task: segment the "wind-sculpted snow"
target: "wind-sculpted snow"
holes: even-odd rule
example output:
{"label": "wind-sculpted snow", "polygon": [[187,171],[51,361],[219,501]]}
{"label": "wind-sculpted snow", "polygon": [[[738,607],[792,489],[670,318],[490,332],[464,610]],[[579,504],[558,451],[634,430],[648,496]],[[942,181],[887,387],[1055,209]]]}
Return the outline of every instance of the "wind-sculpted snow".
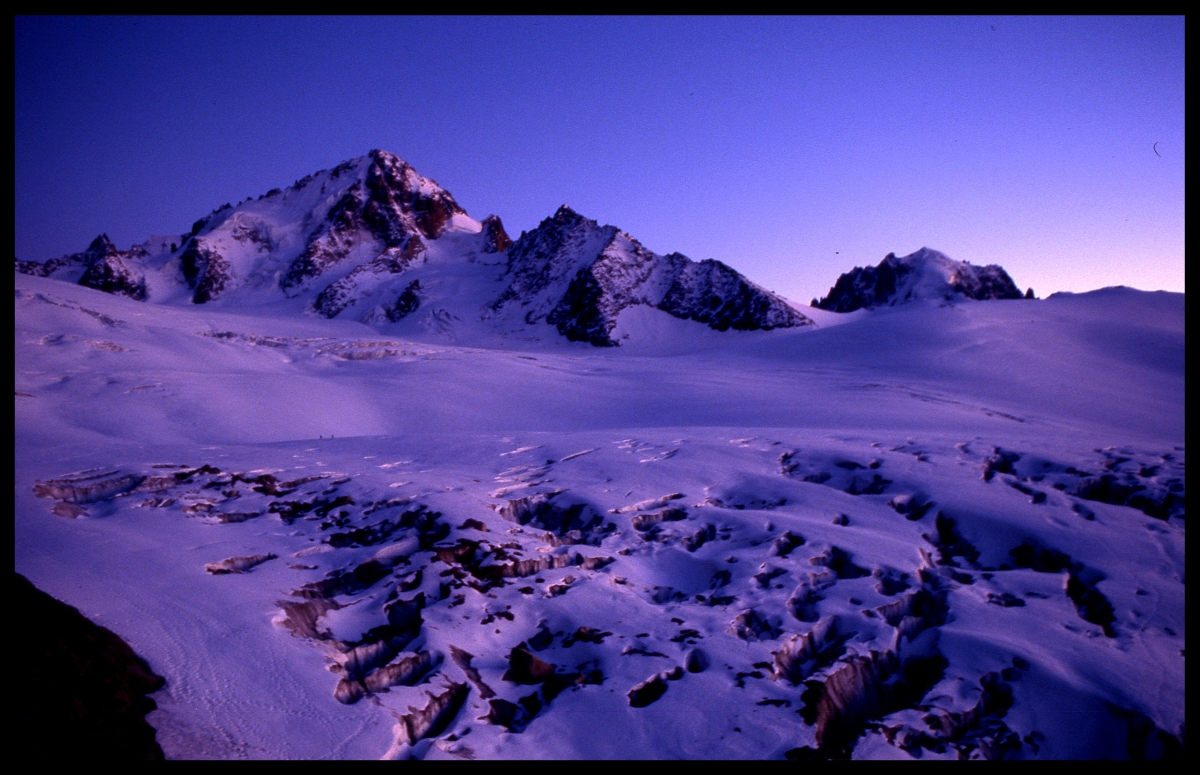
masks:
{"label": "wind-sculpted snow", "polygon": [[877,267],[859,267],[840,276],[826,297],[813,301],[812,306],[836,312],[850,312],[858,309],[893,305],[923,299],[950,301],[958,299],[1018,299],[1024,296],[1001,266],[995,265],[980,267],[951,259],[938,251],[923,248],[912,254],[898,258],[890,252]]}
{"label": "wind-sculpted snow", "polygon": [[[1183,753],[1186,454],[1183,438],[1182,305],[1173,298],[1127,291],[990,305],[912,305],[812,331],[700,333],[706,344],[657,356],[638,346],[596,349],[556,340],[488,348],[408,337],[449,294],[422,265],[401,272],[394,290],[419,279],[420,307],[385,337],[346,317],[246,316],[214,305],[159,306],[35,276],[17,276],[15,524],[16,569],[122,637],[167,679],[148,717],[168,758],[980,758],[1039,759],[1167,757]],[[1139,348],[1098,350],[1097,319],[1137,317]],[[504,263],[451,221],[451,230],[427,243],[434,264],[444,240],[460,240],[499,279]],[[265,198],[275,204],[358,174],[350,169]]]}
{"label": "wind-sculpted snow", "polygon": [[[200,519],[219,531],[239,529],[241,521],[223,518],[250,508],[293,529],[291,569],[324,575],[296,586],[278,602],[280,628],[319,649],[334,676],[327,689],[332,703],[355,704],[369,697],[394,709],[399,722],[391,756],[430,754],[420,740],[490,727],[537,738],[541,718],[555,715],[566,693],[581,692],[570,708],[618,695],[634,710],[658,708],[701,676],[724,677],[727,708],[779,709],[758,722],[792,743],[776,751],[794,758],[843,758],[881,744],[910,756],[997,758],[1054,750],[1051,733],[1011,711],[1035,699],[1021,691],[1005,662],[1038,663],[1037,639],[1013,649],[1004,633],[1019,626],[1090,649],[1089,628],[1137,654],[1146,626],[1110,601],[1112,574],[1127,579],[1129,569],[1083,562],[1037,539],[1011,543],[1011,529],[1034,531],[1040,511],[1055,507],[1079,528],[1097,523],[1071,512],[1069,494],[1058,505],[1001,498],[1029,514],[1000,529],[952,491],[967,486],[1008,494],[997,473],[988,481],[977,474],[996,454],[927,440],[918,456],[962,461],[945,485],[928,487],[946,507],[914,519],[890,506],[888,494],[851,494],[801,480],[782,504],[768,497],[735,509],[722,502],[676,507],[695,481],[679,470],[679,491],[626,504],[615,498],[592,505],[554,489],[497,503],[481,489],[482,503],[450,520],[408,497],[386,496],[355,476],[306,477],[283,469],[268,473],[180,465],[119,475],[111,469],[38,482],[37,495],[72,502],[137,506]],[[924,465],[905,445],[875,446],[810,441],[789,462],[812,467],[871,454],[901,482],[908,467]],[[277,556],[262,552],[208,563],[208,574],[243,574]],[[963,621],[991,621],[998,640],[974,629],[970,637],[988,644],[965,649],[943,630]],[[941,697],[937,688],[955,675],[984,688],[976,700]],[[1131,686],[1124,701],[1105,691],[1081,702],[1129,708],[1137,689]],[[1156,521],[1124,505],[1103,519]],[[665,660],[656,672],[638,675],[633,659]],[[603,509],[628,519],[627,528],[603,527]],[[764,472],[774,467],[770,451],[747,459]],[[560,536],[596,549],[586,555],[560,544]],[[848,526],[824,517],[832,508],[850,514]],[[504,753],[499,738],[470,751]],[[1010,613],[1030,611],[1035,618],[1004,624]],[[553,478],[559,464],[551,464],[537,475]],[[739,493],[757,480],[743,473]],[[392,693],[412,707],[390,703]],[[794,479],[774,473],[780,486]],[[1022,456],[1010,461],[1019,474]]]}

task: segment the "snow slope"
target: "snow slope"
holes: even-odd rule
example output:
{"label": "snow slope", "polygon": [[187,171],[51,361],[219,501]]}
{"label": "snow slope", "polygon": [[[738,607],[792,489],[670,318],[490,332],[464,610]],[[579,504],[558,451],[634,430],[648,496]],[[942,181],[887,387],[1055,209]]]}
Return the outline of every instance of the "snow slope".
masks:
{"label": "snow slope", "polygon": [[[613,349],[543,335],[544,324],[498,334],[483,321],[454,321],[451,300],[484,303],[474,264],[420,277],[422,291],[446,300],[383,330],[358,321],[226,305],[149,304],[48,278],[16,274],[15,570],[125,639],[167,682],[149,719],[168,758],[583,757],[1122,758],[1178,752],[1184,723],[1183,296],[1119,288],[1033,300],[914,304],[849,315],[818,327],[721,332],[640,304],[618,311]],[[439,241],[480,239],[468,228],[430,241],[429,266]],[[476,252],[502,283],[502,257]]]}

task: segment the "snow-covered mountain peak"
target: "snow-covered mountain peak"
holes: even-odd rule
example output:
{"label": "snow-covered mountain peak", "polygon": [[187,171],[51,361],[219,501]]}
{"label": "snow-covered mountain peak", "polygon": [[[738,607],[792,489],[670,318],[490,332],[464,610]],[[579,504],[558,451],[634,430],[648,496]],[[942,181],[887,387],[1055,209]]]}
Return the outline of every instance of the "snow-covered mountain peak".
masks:
{"label": "snow-covered mountain peak", "polygon": [[85,253],[95,255],[105,255],[111,252],[115,252],[116,248],[109,238],[107,233],[102,233],[91,243]]}
{"label": "snow-covered mountain peak", "polygon": [[781,298],[753,284],[727,265],[711,259],[698,263],[677,252],[663,256],[653,253],[631,236],[610,225],[603,226],[564,205],[532,231],[523,233],[509,250],[505,277],[510,283],[492,305],[492,311],[519,310],[526,323],[548,322],[571,341],[585,341],[602,347],[619,344],[612,334],[622,311],[639,305],[652,307],[678,318],[696,320],[716,329],[755,330],[810,325],[812,321],[796,311]]}
{"label": "snow-covered mountain peak", "polygon": [[1023,297],[1018,288],[1002,267],[995,265],[979,267],[963,261],[957,261],[934,249],[923,247],[918,251],[899,258],[890,252],[877,267],[859,267],[840,276],[828,295],[820,300],[813,300],[813,306],[832,311],[847,312],[862,308],[889,306],[919,300],[1014,299]]}
{"label": "snow-covered mountain peak", "polygon": [[[123,253],[102,235],[83,253],[43,262],[16,262],[18,271],[77,283],[159,304],[216,304],[219,308],[265,314],[306,312],[326,317],[350,317],[374,325],[394,324],[425,305],[421,318],[435,320],[439,335],[448,333],[446,321],[486,320],[493,333],[511,334],[535,324],[550,324],[569,339],[605,346],[618,344],[612,333],[622,310],[641,305],[720,330],[753,330],[808,325],[812,322],[784,300],[755,285],[724,264],[710,259],[697,264],[679,253],[658,256],[619,228],[589,219],[565,204],[514,243],[494,214],[480,223],[470,218],[449,192],[394,154],[378,149],[259,196],[216,208],[178,237],[153,237]],[[497,254],[497,260],[476,260],[485,254]]]}
{"label": "snow-covered mountain peak", "polygon": [[[379,149],[300,179],[292,185],[234,205],[227,203],[195,222],[189,232],[175,237],[154,237],[122,254],[103,234],[85,252],[45,262],[17,262],[17,271],[51,277],[155,302],[197,304],[219,302],[221,306],[254,308],[295,298],[299,307],[331,318],[356,305],[366,310],[395,304],[407,284],[387,282],[421,259],[428,245],[449,232],[479,233],[485,226],[469,218],[450,193],[397,156]],[[489,223],[481,250],[506,248],[509,240],[497,218]],[[377,297],[360,306],[368,294]]]}
{"label": "snow-covered mountain peak", "polygon": [[586,219],[576,211],[564,202],[556,211],[552,218],[556,222],[565,224],[575,222]]}

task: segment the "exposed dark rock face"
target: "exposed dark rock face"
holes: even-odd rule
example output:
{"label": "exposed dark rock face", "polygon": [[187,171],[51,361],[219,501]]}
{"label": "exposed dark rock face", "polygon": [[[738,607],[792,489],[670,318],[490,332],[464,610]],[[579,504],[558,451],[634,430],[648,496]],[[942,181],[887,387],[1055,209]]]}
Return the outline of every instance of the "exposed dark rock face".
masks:
{"label": "exposed dark rock face", "polygon": [[391,153],[376,149],[369,153],[372,162],[365,179],[370,198],[364,211],[364,219],[372,228],[373,233],[391,246],[412,230],[405,215],[410,215],[418,231],[427,239],[435,239],[442,234],[454,214],[466,214],[449,193],[430,180],[423,178],[408,164]]}
{"label": "exposed dark rock face", "polygon": [[482,234],[482,246],[481,251],[485,253],[496,253],[506,251],[512,246],[513,242],[505,230],[500,218],[495,215],[489,215],[481,222],[483,227]]}
{"label": "exposed dark rock face", "polygon": [[[382,271],[398,258],[387,253],[391,249],[404,247],[417,234],[429,240],[442,235],[454,214],[465,214],[450,194],[431,181],[422,177],[406,162],[385,151],[373,150],[363,179],[350,187],[312,234],[304,250],[281,280],[280,285],[288,295],[296,295],[312,280],[333,266],[342,262],[365,240],[374,240],[381,249],[382,264],[370,271]],[[423,245],[418,238],[416,245]],[[408,252],[415,254],[415,247]]]}
{"label": "exposed dark rock face", "polygon": [[144,259],[147,254],[141,247],[135,246],[128,251],[118,251],[105,235],[100,235],[87,252],[91,255],[87,268],[80,279],[79,284],[109,293],[124,295],[136,300],[144,300],[146,296],[146,288],[144,272],[137,267],[137,262]]}
{"label": "exposed dark rock face", "polygon": [[228,261],[202,238],[194,236],[186,245],[181,255],[181,269],[189,288],[193,289],[193,303],[200,304],[214,300],[225,290],[230,281],[230,269]]}
{"label": "exposed dark rock face", "polygon": [[[333,206],[321,205],[306,214],[300,227],[305,234],[299,255],[279,256],[291,262],[278,283],[287,296],[299,295],[316,278],[350,258],[359,247],[379,257],[357,268],[370,273],[397,273],[425,248],[421,238],[433,240],[445,232],[455,214],[465,214],[449,193],[393,155],[376,149],[365,158],[351,160],[332,170],[302,179],[285,192],[274,191],[275,196],[295,196],[321,178],[322,195],[327,185],[333,185]],[[193,293],[193,303],[211,302],[248,279],[235,274],[230,257],[242,262],[256,253],[270,253],[280,246],[267,224],[256,212],[226,205],[195,222],[183,239],[179,257],[184,280]],[[121,253],[102,234],[85,252],[45,262],[16,261],[16,271],[60,278],[141,300],[146,297],[143,262],[149,256],[139,246]],[[344,289],[332,285],[315,304],[319,313],[332,317],[355,299],[343,300]],[[507,239],[497,219],[488,231],[493,245],[504,245]],[[237,272],[248,271],[239,262]],[[243,246],[234,251],[230,242]]]}
{"label": "exposed dark rock face", "polygon": [[900,259],[890,252],[877,267],[859,267],[840,276],[826,297],[813,301],[813,306],[836,312],[848,312],[859,309],[893,305],[922,298],[951,299],[1021,299],[1023,295],[1003,268],[997,265],[977,267],[965,262],[955,261],[934,250],[924,248]]}
{"label": "exposed dark rock face", "polygon": [[143,248],[136,246],[127,251],[118,251],[106,234],[101,234],[82,252],[40,262],[16,260],[15,269],[21,273],[66,280],[109,293],[124,295],[137,300],[144,300],[146,296],[145,275],[137,264],[147,256]]}
{"label": "exposed dark rock face", "polygon": [[[359,319],[372,325],[398,321],[420,307],[419,285],[397,283],[395,277],[425,259],[427,243],[454,229],[454,217],[466,214],[449,193],[393,154],[374,149],[367,155],[300,179],[292,186],[234,206],[227,204],[196,221],[177,243],[163,236],[121,253],[102,235],[85,252],[43,262],[15,261],[16,271],[70,281],[144,301],[147,295],[146,271],[177,266],[194,304],[209,303],[246,290],[261,291],[274,285],[288,298],[305,297],[306,310],[331,319],[370,299]],[[615,227],[597,224],[564,206],[514,243],[496,215],[483,219],[478,237],[463,245],[466,260],[473,261],[480,254],[506,253],[505,288],[489,306],[490,314],[509,310],[517,325],[547,322],[569,339],[604,347],[619,344],[614,333],[621,312],[634,306],[652,308],[720,330],[757,330],[812,325],[812,321],[779,297],[755,285],[728,266],[711,258],[697,263],[680,254],[657,255]]]}
{"label": "exposed dark rock face", "polygon": [[[536,230],[523,232],[508,252],[506,273],[511,279],[508,287],[492,305],[495,310],[515,302],[525,307],[530,305],[538,295],[554,286],[570,282],[577,270],[575,257],[582,253],[594,256],[618,233],[614,226],[599,227],[595,222],[584,218],[564,205],[553,216],[542,221]],[[544,317],[550,310],[540,306],[526,313],[527,323]]]}
{"label": "exposed dark rock face", "polygon": [[228,221],[231,225],[230,236],[240,243],[252,245],[260,252],[268,252],[274,248],[274,243],[271,236],[271,231],[267,224],[257,217],[244,213],[235,213]]}
{"label": "exposed dark rock face", "polygon": [[362,213],[364,199],[361,183],[355,183],[330,210],[324,221],[309,239],[304,251],[293,261],[286,274],[281,278],[280,287],[289,295],[296,295],[314,278],[330,267],[345,259],[360,242],[365,230]]}
{"label": "exposed dark rock face", "polygon": [[401,320],[416,310],[420,304],[420,284],[418,280],[413,280],[397,297],[395,301],[387,310],[387,318],[394,322]]}
{"label": "exposed dark rock face", "polygon": [[561,334],[573,341],[585,341],[598,346],[610,346],[617,343],[610,338],[620,312],[630,306],[647,303],[648,299],[639,286],[647,282],[654,269],[654,256],[639,245],[631,254],[601,255],[575,275],[562,298],[546,318],[546,322],[556,326]]}
{"label": "exposed dark rock face", "polygon": [[523,234],[509,250],[506,274],[511,283],[492,305],[493,311],[519,304],[527,323],[546,321],[569,339],[607,347],[618,343],[611,337],[621,311],[638,304],[655,307],[679,318],[696,320],[717,329],[761,330],[812,324],[810,320],[791,308],[780,298],[752,284],[730,267],[711,259],[697,263],[678,253],[659,257],[613,226],[602,226],[564,206],[534,230]]}
{"label": "exposed dark rock face", "polygon": [[666,258],[679,267],[678,274],[657,307],[676,317],[702,322],[719,331],[733,330],[766,330],[809,324],[808,320],[790,307],[780,298],[750,283],[740,274],[721,262],[711,259],[694,262],[675,252]]}
{"label": "exposed dark rock face", "polygon": [[50,277],[75,263],[71,255],[60,258],[49,259],[43,262],[15,259],[15,271],[25,274],[42,277]]}
{"label": "exposed dark rock face", "polygon": [[23,576],[14,573],[12,582],[17,607],[16,620],[36,634],[28,642],[36,652],[23,660],[21,669],[14,671],[17,684],[14,688],[16,724],[12,737],[25,750],[51,754],[58,760],[98,762],[114,762],[164,759],[162,750],[155,739],[156,733],[143,717],[157,706],[147,695],[163,687],[164,679],[153,673],[119,636],[87,620],[74,608],[64,604],[37,589]]}
{"label": "exposed dark rock face", "polygon": [[[421,259],[426,249],[426,245],[417,234],[410,234],[400,246],[389,247],[373,260],[356,267],[344,277],[328,285],[318,296],[314,304],[315,311],[328,318],[333,318],[355,303],[364,295],[371,292],[380,280],[403,273]],[[398,320],[404,316],[392,317],[395,307],[390,307],[387,312],[389,319]],[[410,290],[420,285],[414,281],[408,285]]]}

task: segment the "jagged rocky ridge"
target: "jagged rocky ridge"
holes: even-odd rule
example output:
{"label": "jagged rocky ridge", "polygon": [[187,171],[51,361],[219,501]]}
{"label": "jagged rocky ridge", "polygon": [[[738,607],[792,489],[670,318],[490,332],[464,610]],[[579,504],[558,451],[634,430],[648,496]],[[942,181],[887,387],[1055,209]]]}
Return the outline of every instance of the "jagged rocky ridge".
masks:
{"label": "jagged rocky ridge", "polygon": [[472,314],[518,325],[549,323],[570,340],[614,346],[613,330],[621,311],[640,305],[656,308],[675,317],[700,322],[718,330],[759,330],[808,325],[812,322],[781,298],[757,286],[726,265],[713,259],[695,262],[676,252],[660,257],[614,226],[601,226],[565,207],[514,243],[496,215],[475,223],[447,191],[391,153],[377,150],[235,206],[227,204],[196,221],[186,234],[154,238],[121,252],[103,234],[84,252],[42,262],[16,261],[16,271],[68,281],[146,301],[184,301],[200,304],[242,299],[244,304],[290,298],[301,299],[308,312],[330,318],[349,313],[370,324],[395,323],[416,312],[427,298],[420,279],[412,279],[411,270],[426,264],[431,255],[472,263],[480,255],[505,254],[504,273],[497,281],[489,261],[472,270],[482,285],[496,284],[486,304]]}
{"label": "jagged rocky ridge", "polygon": [[523,312],[526,323],[548,322],[569,339],[606,347],[617,343],[611,336],[621,311],[637,305],[653,306],[678,318],[698,321],[718,330],[758,330],[809,325],[813,322],[790,306],[783,299],[755,285],[723,263],[712,259],[696,262],[676,252],[662,257],[649,251],[636,240],[613,226],[602,226],[564,206],[531,232],[523,233],[509,250],[505,277],[512,281],[491,307],[496,311],[515,306]]}
{"label": "jagged rocky ridge", "polygon": [[127,296],[136,300],[143,300],[147,297],[144,271],[138,264],[149,255],[143,246],[135,245],[127,251],[119,251],[105,234],[100,234],[85,251],[42,262],[16,260],[16,271],[28,274],[65,280],[106,292]]}
{"label": "jagged rocky ridge", "polygon": [[[391,153],[375,149],[367,155],[303,178],[287,189],[274,189],[257,199],[220,207],[194,223],[186,234],[156,238],[119,252],[103,234],[84,252],[42,262],[17,260],[15,268],[20,272],[59,279],[142,300],[151,300],[146,281],[147,270],[165,271],[173,285],[183,285],[191,302],[199,305],[223,299],[241,289],[275,288],[288,297],[306,296],[312,311],[331,318],[382,288],[385,319],[393,319],[411,299],[398,300],[408,283],[388,282],[421,260],[427,243],[454,229],[474,230],[475,225],[449,193]],[[480,251],[503,250],[509,241],[497,217],[484,221]]]}
{"label": "jagged rocky ridge", "polygon": [[[924,247],[912,254],[898,258],[891,252],[875,267],[858,267],[840,276],[826,297],[812,302],[812,306],[836,312],[848,312],[863,308],[890,306],[920,299],[938,299],[948,301],[963,299],[1020,299],[1022,294],[1004,269],[997,265],[978,267],[966,262],[956,261],[935,250]],[[1032,288],[1025,296],[1032,298]]]}

